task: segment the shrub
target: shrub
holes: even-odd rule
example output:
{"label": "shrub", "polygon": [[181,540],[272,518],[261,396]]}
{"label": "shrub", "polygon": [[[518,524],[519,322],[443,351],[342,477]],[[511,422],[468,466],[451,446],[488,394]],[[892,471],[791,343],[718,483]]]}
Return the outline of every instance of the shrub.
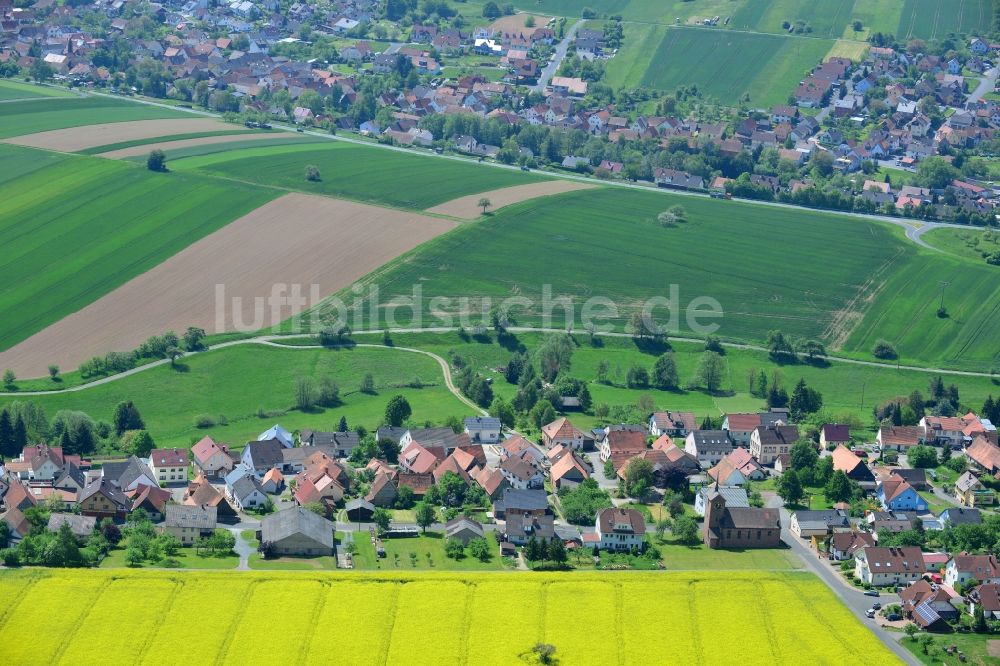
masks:
{"label": "shrub", "polygon": [[314,165],[307,165],[305,168],[305,180],[312,182],[317,182],[321,181],[321,175],[319,169]]}
{"label": "shrub", "polygon": [[898,354],[894,346],[889,342],[885,340],[878,340],[872,348],[872,354],[877,358],[885,360],[893,360],[898,358]]}
{"label": "shrub", "polygon": [[205,414],[194,416],[193,424],[195,428],[203,429],[212,427],[216,424],[215,420],[212,416]]}

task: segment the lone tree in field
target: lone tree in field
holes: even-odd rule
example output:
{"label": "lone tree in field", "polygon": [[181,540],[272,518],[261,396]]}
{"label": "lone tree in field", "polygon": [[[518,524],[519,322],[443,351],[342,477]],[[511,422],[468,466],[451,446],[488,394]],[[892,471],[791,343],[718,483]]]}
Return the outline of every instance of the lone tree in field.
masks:
{"label": "lone tree in field", "polygon": [[477,205],[483,208],[483,214],[485,214],[487,210],[492,204],[489,198],[483,197],[479,199]]}
{"label": "lone tree in field", "polygon": [[385,410],[385,420],[391,427],[400,427],[412,414],[412,410],[410,405],[404,396],[400,395],[396,395],[391,398],[387,404]]}
{"label": "lone tree in field", "polygon": [[153,149],[149,154],[147,160],[147,168],[152,171],[161,172],[166,171],[166,158],[164,152],[158,149]]}
{"label": "lone tree in field", "polygon": [[7,369],[3,375],[3,383],[6,387],[10,388],[14,386],[16,380],[16,376],[12,369]]}
{"label": "lone tree in field", "polygon": [[48,372],[52,380],[57,380],[59,376],[60,370],[59,366],[54,364],[48,365]]}
{"label": "lone tree in field", "polygon": [[314,182],[319,182],[321,179],[321,175],[319,169],[314,165],[307,165],[305,168],[305,177],[307,181]]}

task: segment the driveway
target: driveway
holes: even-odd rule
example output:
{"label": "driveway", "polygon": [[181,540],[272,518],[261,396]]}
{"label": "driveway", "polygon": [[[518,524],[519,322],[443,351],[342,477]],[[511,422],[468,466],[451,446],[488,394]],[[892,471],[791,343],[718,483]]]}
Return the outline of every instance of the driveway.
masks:
{"label": "driveway", "polygon": [[567,53],[569,45],[574,39],[577,31],[585,21],[581,19],[574,23],[565,34],[564,37],[557,46],[554,54],[550,60],[541,71],[538,78],[538,82],[530,88],[534,92],[543,92],[551,79],[558,70]]}

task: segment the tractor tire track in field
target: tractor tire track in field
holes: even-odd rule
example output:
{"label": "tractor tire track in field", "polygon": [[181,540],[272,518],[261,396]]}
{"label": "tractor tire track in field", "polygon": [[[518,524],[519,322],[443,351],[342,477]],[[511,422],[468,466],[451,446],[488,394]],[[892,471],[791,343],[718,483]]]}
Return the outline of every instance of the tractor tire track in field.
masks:
{"label": "tractor tire track in field", "polygon": [[392,642],[392,637],[396,622],[397,615],[399,608],[399,599],[404,582],[394,585],[392,598],[389,604],[389,623],[384,634],[384,638],[383,643],[380,647],[380,655],[379,662],[385,666],[389,666],[389,658]]}
{"label": "tractor tire track in field", "polygon": [[758,602],[756,605],[765,633],[769,639],[767,642],[770,653],[772,657],[772,663],[782,663],[784,660],[780,650],[780,641],[771,615],[769,611],[768,604],[763,601],[768,598],[759,581],[753,585],[758,594]]}
{"label": "tractor tire track in field", "polygon": [[802,602],[804,609],[821,625],[827,627],[829,631],[829,635],[834,637],[848,653],[853,650],[853,646],[839,634],[836,627],[830,623],[828,619],[816,612],[811,602],[799,588],[786,582],[783,583],[788,590]]}
{"label": "tractor tire track in field", "polygon": [[258,585],[258,580],[253,580],[247,587],[246,591],[243,595],[242,602],[237,607],[238,609],[234,615],[229,627],[225,633],[214,662],[215,666],[223,666],[225,660],[236,634],[236,632],[250,607],[250,601]]}
{"label": "tractor tire track in field", "polygon": [[695,653],[697,657],[697,664],[704,664],[703,640],[701,628],[701,623],[697,621],[697,595],[695,589],[698,583],[697,579],[689,582],[688,586],[689,590],[687,597],[688,610],[691,621],[690,625]]}
{"label": "tractor tire track in field", "polygon": [[[148,633],[137,652],[135,663],[139,665],[143,664],[145,655],[155,642],[163,626],[163,623],[159,623],[154,631]],[[160,617],[164,618],[168,616],[185,586],[185,581],[174,579],[174,589],[171,593],[165,604]]]}
{"label": "tractor tire track in field", "polygon": [[1000,308],[1000,300],[994,299],[994,305],[991,309],[989,315],[980,318],[980,322],[970,334],[968,334],[966,341],[958,351],[954,358],[959,359],[967,352],[969,348],[984,331],[987,326],[990,317],[994,316]]}
{"label": "tractor tire track in field", "polygon": [[0,627],[4,626],[8,618],[16,611],[29,595],[30,589],[39,582],[41,576],[34,572],[30,576],[31,580],[25,585],[24,589],[20,592],[15,600],[0,610]]}
{"label": "tractor tire track in field", "polygon": [[72,627],[62,638],[51,658],[50,664],[58,664],[61,660],[66,651],[72,644],[74,638],[79,631],[85,616],[98,603],[105,592],[116,579],[114,578],[108,578],[94,593],[88,604],[84,605],[81,609],[73,623]]}
{"label": "tractor tire track in field", "polygon": [[[299,645],[298,656],[294,663],[299,664],[304,664],[308,655],[318,627],[318,622],[312,622],[307,631],[306,635]],[[321,587],[321,593],[316,595],[313,608],[309,617],[318,618],[322,610],[322,607],[332,589],[328,581],[320,579],[314,579]]]}
{"label": "tractor tire track in field", "polygon": [[469,641],[471,632],[472,606],[477,589],[476,584],[467,584],[464,586],[465,592],[465,597],[462,611],[461,630],[459,638],[459,664],[468,664]]}

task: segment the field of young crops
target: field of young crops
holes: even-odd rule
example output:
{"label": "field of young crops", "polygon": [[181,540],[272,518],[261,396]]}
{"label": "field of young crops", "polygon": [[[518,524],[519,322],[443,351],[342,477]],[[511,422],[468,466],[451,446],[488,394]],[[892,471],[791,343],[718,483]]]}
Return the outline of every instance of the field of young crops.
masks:
{"label": "field of young crops", "polygon": [[[519,171],[472,167],[466,163],[451,160],[435,159],[399,151],[380,150],[365,146],[330,141],[328,145],[282,146],[235,150],[171,161],[171,168],[179,170],[197,170],[258,183],[410,209],[423,209],[463,196],[505,187],[540,181],[543,177]],[[304,177],[305,165],[317,166],[322,179],[317,182],[307,182]]]}
{"label": "field of young crops", "polygon": [[[848,663],[890,665],[899,661],[842,605],[819,579],[807,574],[709,572],[628,574],[422,574],[418,575],[213,573],[181,571],[0,571],[0,642],[10,663],[33,665],[89,663],[192,663],[249,664],[274,662],[275,655],[295,664],[513,664],[538,641],[554,644],[560,663],[577,665],[729,663],[736,655],[745,664]],[[741,633],[737,646],[719,638],[724,626],[753,627]]]}
{"label": "field of young crops", "polygon": [[72,97],[73,94],[60,88],[39,86],[14,80],[5,79],[0,81],[0,101],[33,99],[55,97]]}
{"label": "field of young crops", "polygon": [[280,194],[279,191],[180,174],[153,174],[143,167],[90,157],[58,156],[54,153],[0,144],[0,249],[0,313],[0,349],[5,349],[93,301],[199,239]]}
{"label": "field of young crops", "polygon": [[189,114],[167,108],[138,104],[113,98],[93,96],[92,97],[50,98],[0,104],[0,139],[38,132],[102,123],[169,118],[191,118]]}
{"label": "field of young crops", "polygon": [[706,95],[723,103],[735,103],[748,92],[753,106],[765,108],[775,104],[785,103],[797,84],[812,67],[820,63],[833,44],[833,40],[793,37],[690,27],[671,28],[659,25],[625,24],[625,44],[619,54],[607,63],[607,78],[610,85],[639,86],[671,91],[680,86],[696,85]]}

